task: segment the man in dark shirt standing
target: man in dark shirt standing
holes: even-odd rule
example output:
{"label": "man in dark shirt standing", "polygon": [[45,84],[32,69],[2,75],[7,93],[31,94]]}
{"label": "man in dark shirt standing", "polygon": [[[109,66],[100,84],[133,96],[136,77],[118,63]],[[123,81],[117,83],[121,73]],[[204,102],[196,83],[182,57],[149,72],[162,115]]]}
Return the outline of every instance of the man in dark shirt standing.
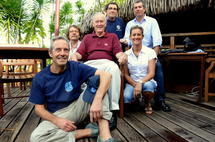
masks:
{"label": "man in dark shirt standing", "polygon": [[112,2],[108,3],[105,7],[105,10],[107,18],[106,32],[113,33],[115,33],[117,35],[118,39],[120,39],[124,37],[125,28],[125,24],[122,18],[117,17],[118,15],[119,8],[118,4],[114,2]]}

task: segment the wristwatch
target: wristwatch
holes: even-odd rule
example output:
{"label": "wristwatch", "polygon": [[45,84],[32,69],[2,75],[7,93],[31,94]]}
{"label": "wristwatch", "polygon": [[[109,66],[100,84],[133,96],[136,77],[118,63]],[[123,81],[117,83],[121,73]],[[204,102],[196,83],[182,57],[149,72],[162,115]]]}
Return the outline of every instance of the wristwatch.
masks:
{"label": "wristwatch", "polygon": [[140,80],[139,83],[143,84],[143,82],[144,81]]}

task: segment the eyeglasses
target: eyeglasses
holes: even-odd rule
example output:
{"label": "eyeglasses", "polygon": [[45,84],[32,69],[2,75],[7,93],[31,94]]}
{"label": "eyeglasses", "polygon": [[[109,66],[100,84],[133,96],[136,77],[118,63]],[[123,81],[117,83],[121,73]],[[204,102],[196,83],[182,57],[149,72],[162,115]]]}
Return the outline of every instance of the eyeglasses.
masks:
{"label": "eyeglasses", "polygon": [[109,6],[108,10],[116,10],[117,11],[119,9],[110,7]]}

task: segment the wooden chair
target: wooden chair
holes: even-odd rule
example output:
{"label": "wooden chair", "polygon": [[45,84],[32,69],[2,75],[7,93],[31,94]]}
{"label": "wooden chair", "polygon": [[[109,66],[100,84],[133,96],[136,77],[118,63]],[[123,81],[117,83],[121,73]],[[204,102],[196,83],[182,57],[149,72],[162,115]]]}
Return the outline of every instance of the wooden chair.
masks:
{"label": "wooden chair", "polygon": [[208,96],[215,96],[215,93],[211,93],[209,92],[210,86],[209,81],[210,83],[210,79],[215,79],[215,68],[214,70],[215,64],[215,58],[209,58],[205,60],[207,61],[206,62],[210,64],[208,68],[206,69],[205,74],[205,95],[204,93],[205,97],[204,98],[205,102],[208,102]]}
{"label": "wooden chair", "polygon": [[[10,93],[10,83],[15,83],[19,82],[20,84],[20,89],[26,89],[26,82],[28,82],[32,81],[33,78],[37,72],[37,67],[36,60],[26,60],[28,59],[23,60],[19,59],[20,60],[6,60],[0,61],[0,116],[3,116],[3,105],[4,99],[18,98],[23,97],[28,97],[26,96],[11,96]],[[4,83],[7,83],[8,96],[6,98],[4,95]]]}
{"label": "wooden chair", "polygon": [[120,108],[119,113],[119,117],[122,118],[124,117],[124,89],[125,85],[123,84],[125,84],[125,80],[123,79],[125,79],[124,74],[124,70],[122,65],[120,65],[121,75],[121,80],[120,95],[119,106]]}

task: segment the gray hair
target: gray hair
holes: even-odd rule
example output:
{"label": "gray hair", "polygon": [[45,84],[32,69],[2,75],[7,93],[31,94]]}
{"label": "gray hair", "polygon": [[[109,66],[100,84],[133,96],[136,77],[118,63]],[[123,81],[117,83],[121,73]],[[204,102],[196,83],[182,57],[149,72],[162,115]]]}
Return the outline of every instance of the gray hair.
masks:
{"label": "gray hair", "polygon": [[49,51],[52,51],[54,48],[54,42],[57,40],[63,40],[67,42],[69,48],[69,40],[66,38],[62,36],[57,36],[55,37],[51,40],[51,42],[50,46]]}
{"label": "gray hair", "polygon": [[106,24],[106,17],[102,12],[98,12],[95,14],[94,15],[92,18],[92,24],[94,22],[97,17],[102,17]]}

